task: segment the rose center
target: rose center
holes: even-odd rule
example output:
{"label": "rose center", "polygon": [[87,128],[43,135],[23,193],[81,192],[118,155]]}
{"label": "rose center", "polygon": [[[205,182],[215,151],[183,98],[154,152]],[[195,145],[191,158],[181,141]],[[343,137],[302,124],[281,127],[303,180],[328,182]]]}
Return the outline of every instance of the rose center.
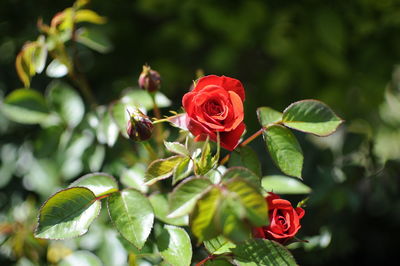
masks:
{"label": "rose center", "polygon": [[283,231],[287,231],[289,226],[289,225],[286,220],[284,216],[282,215],[278,215],[280,216],[277,216],[275,220],[277,224],[281,227]]}
{"label": "rose center", "polygon": [[222,107],[218,102],[214,101],[207,101],[204,106],[204,111],[205,109],[206,113],[212,116],[214,115],[218,115],[222,113],[223,112],[223,108]]}

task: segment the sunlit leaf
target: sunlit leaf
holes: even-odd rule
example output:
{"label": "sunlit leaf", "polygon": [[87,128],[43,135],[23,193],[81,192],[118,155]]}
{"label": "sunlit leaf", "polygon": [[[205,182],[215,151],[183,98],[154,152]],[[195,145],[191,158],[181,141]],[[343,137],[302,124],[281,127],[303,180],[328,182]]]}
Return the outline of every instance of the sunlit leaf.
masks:
{"label": "sunlit leaf", "polygon": [[63,239],[75,237],[82,235],[87,232],[88,228],[95,218],[98,216],[101,206],[100,202],[96,200],[96,196],[89,189],[82,187],[72,187],[58,192],[49,198],[43,205],[40,210],[38,222],[35,232],[35,237],[50,239]]}
{"label": "sunlit leaf", "polygon": [[104,34],[102,31],[94,29],[95,28],[81,28],[77,30],[77,32],[76,41],[100,53],[105,53],[109,52],[112,48],[112,45],[110,41]]}
{"label": "sunlit leaf", "polygon": [[223,199],[220,189],[218,187],[214,187],[201,197],[197,202],[193,212],[190,216],[189,221],[192,233],[197,237],[198,243],[211,239],[215,237],[220,233],[218,229],[215,225],[214,219],[218,210],[220,204]]}
{"label": "sunlit leaf", "polygon": [[175,226],[165,225],[161,233],[157,238],[157,245],[161,255],[163,259],[171,265],[178,265],[187,266],[191,265],[192,254],[192,250],[191,241],[189,236],[184,229]]}
{"label": "sunlit leaf", "polygon": [[153,209],[149,200],[138,191],[132,189],[128,189],[123,191],[114,193],[107,198],[107,204],[110,216],[115,226],[122,236],[132,243],[138,248],[141,249],[146,241],[153,227],[154,217]]}
{"label": "sunlit leaf", "polygon": [[47,98],[49,102],[52,107],[60,116],[64,120],[66,124],[72,128],[77,126],[83,118],[85,111],[84,103],[80,95],[71,86],[66,83],[56,80],[49,85],[47,92]]}
{"label": "sunlit leaf", "polygon": [[246,180],[251,183],[258,187],[261,185],[260,180],[261,182],[261,178],[248,169],[243,167],[232,167],[227,170],[222,177],[222,180],[229,181],[227,180],[233,179],[238,177],[242,179]]}
{"label": "sunlit leaf", "polygon": [[110,109],[111,116],[113,120],[119,128],[120,132],[125,138],[129,138],[128,134],[127,133],[127,127],[129,119],[129,115],[127,111],[128,106],[125,104],[119,101],[118,101],[111,104]]}
{"label": "sunlit leaf", "polygon": [[167,197],[167,195],[159,193],[153,193],[149,198],[150,201],[153,207],[156,218],[168,224],[176,225],[177,226],[181,226],[188,225],[188,216],[183,216],[176,218],[168,218],[167,216],[169,212],[169,205]]}
{"label": "sunlit leaf", "polygon": [[290,252],[283,246],[276,242],[271,240],[261,239],[251,239],[237,245],[237,247],[233,250],[235,261],[241,266],[261,266],[259,265],[267,266],[272,265],[293,266],[297,265],[297,264]]}
{"label": "sunlit leaf", "polygon": [[117,140],[119,131],[118,127],[112,118],[110,113],[106,110],[104,110],[104,106],[100,106],[99,108],[98,106],[98,112],[100,119],[100,123],[98,127],[97,128],[97,138],[99,142],[103,144],[107,144],[110,148],[114,145]]}
{"label": "sunlit leaf", "polygon": [[170,206],[170,214],[167,216],[171,218],[175,217],[179,217],[190,213],[194,207],[198,199],[201,198],[204,193],[210,188],[212,184],[209,179],[205,178],[199,178],[195,177],[191,178],[185,180],[178,185],[173,191],[170,195],[170,200],[169,198]]}
{"label": "sunlit leaf", "polygon": [[265,141],[269,152],[273,160],[283,173],[300,178],[301,178],[302,167],[303,163],[303,156],[301,148],[296,138],[290,130],[280,125],[273,125],[264,130],[263,135]]}
{"label": "sunlit leaf", "polygon": [[266,202],[263,196],[255,186],[241,178],[235,178],[230,180],[225,184],[228,190],[234,194],[236,198],[244,208],[246,212],[246,216],[254,226],[261,226],[268,225],[268,210]]}
{"label": "sunlit leaf", "polygon": [[257,110],[257,116],[260,123],[264,128],[270,124],[275,123],[281,120],[283,115],[282,113],[272,109],[273,108],[267,107],[259,107]]}
{"label": "sunlit leaf", "polygon": [[311,192],[311,188],[306,185],[300,181],[296,179],[290,177],[279,175],[270,175],[272,176],[267,176],[262,178],[262,186],[265,190],[269,192],[273,192],[279,194],[307,194]]}
{"label": "sunlit leaf", "polygon": [[[149,110],[153,109],[153,102],[151,97],[148,92],[140,89],[128,89],[121,98],[120,101],[125,104],[132,107],[132,106],[140,108],[140,107]],[[171,101],[163,94],[160,92],[156,92],[155,99],[158,107],[160,108],[167,107],[171,105]]]}
{"label": "sunlit leaf", "polygon": [[44,69],[46,62],[48,51],[47,52],[47,47],[45,43],[45,37],[42,35],[41,35],[36,42],[37,44],[35,51],[33,53],[32,58],[32,62],[34,66],[35,70],[36,73],[40,74]]}
{"label": "sunlit leaf", "polygon": [[192,173],[194,165],[193,160],[192,160],[188,157],[187,157],[179,163],[176,167],[173,173],[173,185],[174,185],[179,181],[187,177]]}
{"label": "sunlit leaf", "polygon": [[116,181],[112,176],[105,173],[92,173],[83,176],[72,183],[69,187],[75,187],[79,186],[81,187],[85,187],[92,191],[95,195],[97,197],[118,191],[118,185]]}
{"label": "sunlit leaf", "polygon": [[76,10],[74,18],[75,22],[76,23],[85,22],[89,22],[95,24],[103,24],[106,22],[106,18],[99,15],[95,12],[91,10],[87,9],[81,9],[77,11]]}
{"label": "sunlit leaf", "polygon": [[61,266],[73,266],[77,265],[82,266],[102,266],[103,264],[99,258],[94,254],[88,251],[84,250],[78,250],[67,256],[62,259],[58,265]]}
{"label": "sunlit leaf", "polygon": [[26,124],[31,124],[40,123],[44,121],[49,116],[49,111],[45,100],[43,96],[38,92],[34,90],[30,89],[18,89],[10,93],[4,100],[1,106],[1,109],[7,118],[13,121]]}
{"label": "sunlit leaf", "polygon": [[331,134],[336,131],[339,125],[343,123],[343,120],[339,117],[325,104],[319,101],[315,100],[303,100],[294,103],[289,106],[284,110],[282,120],[285,125],[291,128],[308,133],[311,133],[320,136],[326,136]]}
{"label": "sunlit leaf", "polygon": [[232,242],[222,236],[218,236],[218,237],[205,241],[204,240],[204,245],[206,249],[207,249],[209,253],[217,255],[226,253],[230,253],[232,249],[236,247],[236,245]]}
{"label": "sunlit leaf", "polygon": [[168,151],[169,150],[171,152],[179,155],[188,156],[190,155],[188,149],[182,144],[178,142],[170,142],[164,141],[164,144]]}
{"label": "sunlit leaf", "polygon": [[46,71],[46,75],[52,78],[59,78],[64,76],[67,75],[68,71],[68,67],[64,64],[59,61],[58,59],[54,59],[47,67]]}
{"label": "sunlit leaf", "polygon": [[180,156],[174,156],[164,159],[159,159],[154,161],[149,165],[147,170],[146,173],[145,178],[147,182],[146,185],[151,185],[160,180],[165,179],[172,175],[175,168],[180,162],[184,160],[184,157]]}

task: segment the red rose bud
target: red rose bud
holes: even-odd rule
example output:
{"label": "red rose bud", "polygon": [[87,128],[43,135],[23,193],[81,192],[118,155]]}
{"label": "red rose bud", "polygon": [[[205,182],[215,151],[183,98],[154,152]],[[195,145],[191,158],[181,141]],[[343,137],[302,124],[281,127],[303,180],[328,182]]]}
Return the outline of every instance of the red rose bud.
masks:
{"label": "red rose bud", "polygon": [[146,90],[149,92],[154,92],[160,89],[161,83],[161,78],[158,72],[154,70],[151,69],[149,65],[144,65],[138,81],[139,86],[144,90]]}
{"label": "red rose bud", "polygon": [[153,128],[153,125],[151,121],[148,117],[138,110],[135,110],[133,114],[130,114],[130,118],[128,122],[127,129],[127,133],[130,139],[134,141],[143,141],[147,140],[151,137]]}
{"label": "red rose bud", "polygon": [[277,195],[270,192],[266,198],[268,205],[268,209],[270,225],[266,226],[253,228],[253,236],[257,238],[262,238],[276,241],[282,244],[286,243],[293,238],[301,227],[300,223],[300,219],[304,216],[305,212],[302,208],[298,207],[297,208],[293,208],[290,202],[286,200],[282,199]]}
{"label": "red rose bud", "polygon": [[245,129],[245,125],[243,121],[244,117],[243,101],[245,100],[245,91],[243,86],[239,80],[223,76],[209,75],[201,78],[194,84],[194,88],[183,96],[182,100],[182,104],[186,112],[187,129],[196,137],[194,141],[200,141],[205,140],[208,136],[212,141],[217,141],[217,136],[219,133],[221,146],[226,149],[231,151],[236,148]]}

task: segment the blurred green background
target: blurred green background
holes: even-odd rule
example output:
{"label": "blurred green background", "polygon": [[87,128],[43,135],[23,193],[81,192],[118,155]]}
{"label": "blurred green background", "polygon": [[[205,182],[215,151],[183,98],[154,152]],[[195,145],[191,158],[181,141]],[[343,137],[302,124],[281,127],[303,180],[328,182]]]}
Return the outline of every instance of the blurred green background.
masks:
{"label": "blurred green background", "polygon": [[[172,110],[177,110],[181,105],[181,97],[188,89],[199,68],[206,74],[226,75],[241,80],[246,89],[246,121],[248,134],[259,129],[255,111],[258,106],[268,106],[281,111],[292,102],[302,99],[312,98],[324,101],[347,122],[335,134],[327,138],[307,137],[298,133],[305,156],[304,183],[313,188],[299,237],[311,241],[292,248],[299,265],[382,265],[395,257],[400,225],[400,84],[400,71],[396,66],[400,60],[400,2],[395,0],[318,1],[314,0],[295,1],[231,0],[220,1],[144,0],[133,1],[123,0],[93,0],[89,7],[109,19],[106,25],[97,26],[111,41],[113,48],[108,54],[100,54],[82,46],[79,50],[85,72],[99,102],[105,105],[118,98],[122,90],[135,85],[143,64],[147,63],[160,72],[162,79],[162,92],[173,101]],[[9,166],[15,161],[30,160],[22,157],[25,148],[33,151],[30,156],[51,160],[43,150],[54,132],[37,127],[12,123],[0,114],[1,153],[0,184],[0,222],[14,220],[17,211],[28,214],[21,206],[28,198],[35,202],[31,210],[34,224],[36,207],[48,196],[68,182],[58,180],[57,169],[46,169],[54,174],[51,183],[27,184],[25,172],[30,172],[35,180],[40,179],[40,173]],[[15,57],[24,43],[37,37],[36,21],[39,16],[48,24],[54,14],[72,5],[73,1],[59,0],[1,0],[0,5],[0,97],[22,86],[14,67]],[[262,139],[251,144],[262,159],[264,175],[280,173],[269,161]],[[15,264],[19,257],[2,244],[0,255],[0,264]],[[43,93],[51,79],[42,74],[33,78],[32,87]],[[114,161],[115,149],[106,149],[105,161]],[[293,202],[301,200],[302,196],[290,196]],[[73,178],[90,170],[83,168]],[[0,240],[4,244],[7,237],[1,236]]]}

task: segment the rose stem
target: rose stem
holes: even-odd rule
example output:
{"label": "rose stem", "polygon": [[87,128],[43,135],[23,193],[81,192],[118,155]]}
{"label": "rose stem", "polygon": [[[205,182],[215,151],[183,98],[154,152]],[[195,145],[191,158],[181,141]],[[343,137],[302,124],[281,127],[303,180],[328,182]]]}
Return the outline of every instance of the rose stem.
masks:
{"label": "rose stem", "polygon": [[[240,146],[238,147],[243,147],[245,146],[256,138],[261,135],[264,130],[264,128],[262,128],[256,132],[244,141],[238,145]],[[228,162],[229,159],[231,155],[231,153],[229,153],[220,161],[220,165],[223,165]]]}
{"label": "rose stem", "polygon": [[150,156],[152,160],[157,159],[158,156],[157,155],[151,145],[146,141],[144,142],[142,142],[142,143],[146,149],[149,153]]}
{"label": "rose stem", "polygon": [[[158,144],[160,151],[162,148],[163,137],[162,130],[163,132],[162,124],[157,124],[159,125],[155,125],[155,130],[156,136],[155,138]],[[160,109],[158,107],[155,97],[156,93],[154,92],[150,93],[150,94],[153,104],[153,110],[154,114],[157,119],[158,120],[162,118],[161,115]]]}

